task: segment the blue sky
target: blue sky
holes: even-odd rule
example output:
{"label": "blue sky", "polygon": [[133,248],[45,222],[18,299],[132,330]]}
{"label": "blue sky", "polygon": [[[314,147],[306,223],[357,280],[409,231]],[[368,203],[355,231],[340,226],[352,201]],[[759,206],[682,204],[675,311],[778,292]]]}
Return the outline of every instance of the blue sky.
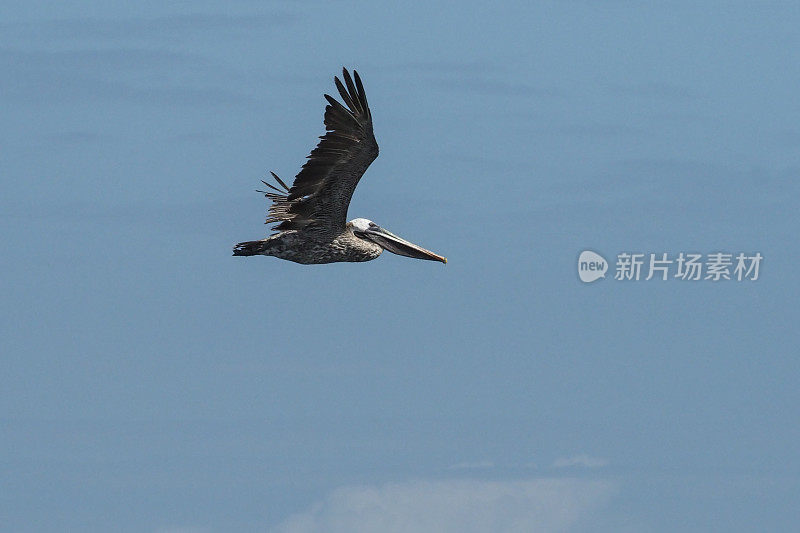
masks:
{"label": "blue sky", "polygon": [[[494,5],[477,2],[382,5],[351,3],[11,3],[0,10],[0,177],[0,274],[0,531],[531,531],[716,531],[788,530],[800,520],[800,496],[797,235],[800,14],[792,3],[574,2]],[[253,192],[271,169],[289,181],[322,132],[323,97],[343,65],[359,69],[369,98],[381,153],[355,192],[349,218],[364,217],[449,258],[447,266],[386,254],[372,263],[302,266],[269,258],[232,258],[233,243],[264,237],[265,198]],[[613,261],[618,252],[760,252],[764,257],[758,281],[578,281],[576,259],[587,248]]]}

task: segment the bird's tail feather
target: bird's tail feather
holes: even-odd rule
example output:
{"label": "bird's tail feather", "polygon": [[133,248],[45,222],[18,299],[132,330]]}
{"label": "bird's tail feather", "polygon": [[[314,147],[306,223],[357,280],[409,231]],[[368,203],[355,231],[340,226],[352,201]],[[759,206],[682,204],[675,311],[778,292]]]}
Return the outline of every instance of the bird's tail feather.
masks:
{"label": "bird's tail feather", "polygon": [[261,255],[265,251],[267,240],[259,240],[255,241],[251,241],[241,242],[235,245],[233,252],[233,256],[246,256]]}

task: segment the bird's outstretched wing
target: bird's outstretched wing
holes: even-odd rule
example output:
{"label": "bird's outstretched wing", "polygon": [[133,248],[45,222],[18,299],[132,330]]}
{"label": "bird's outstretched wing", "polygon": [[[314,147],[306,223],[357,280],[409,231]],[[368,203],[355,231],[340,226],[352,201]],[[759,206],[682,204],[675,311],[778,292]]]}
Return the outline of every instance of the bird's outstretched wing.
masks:
{"label": "bird's outstretched wing", "polygon": [[361,177],[378,154],[378,146],[374,136],[371,115],[362,83],[357,72],[353,71],[354,81],[347,70],[343,69],[344,85],[337,76],[335,83],[345,106],[327,94],[324,95],[329,104],[325,109],[324,122],[327,132],[312,151],[290,188],[273,173],[273,177],[284,190],[264,182],[272,191],[262,191],[272,202],[266,223],[278,222],[273,230],[306,229],[334,236],[345,228],[348,207],[355,189]]}

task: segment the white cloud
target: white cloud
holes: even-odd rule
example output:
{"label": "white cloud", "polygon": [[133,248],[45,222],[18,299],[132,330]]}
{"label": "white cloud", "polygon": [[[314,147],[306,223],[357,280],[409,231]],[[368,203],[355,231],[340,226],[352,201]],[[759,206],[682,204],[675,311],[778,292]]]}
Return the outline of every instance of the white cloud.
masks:
{"label": "white cloud", "polygon": [[556,468],[582,467],[587,468],[600,468],[605,466],[609,463],[607,459],[592,457],[586,454],[577,455],[565,458],[559,458],[555,460],[552,466]]}
{"label": "white cloud", "polygon": [[569,479],[537,479],[524,481],[488,481],[466,480],[423,481],[360,487],[346,487],[337,489],[305,512],[292,516],[274,529],[275,533],[309,533],[313,532],[344,533],[449,533],[496,532],[509,533],[552,532],[565,531],[607,502],[615,492],[614,485],[604,481]]}

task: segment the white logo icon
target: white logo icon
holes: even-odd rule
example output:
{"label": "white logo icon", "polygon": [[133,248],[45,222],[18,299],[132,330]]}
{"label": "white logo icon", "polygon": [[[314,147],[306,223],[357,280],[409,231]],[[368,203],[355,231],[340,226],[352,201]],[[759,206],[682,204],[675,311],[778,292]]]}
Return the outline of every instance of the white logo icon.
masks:
{"label": "white logo icon", "polygon": [[592,251],[587,250],[580,253],[578,261],[578,273],[581,280],[586,283],[593,282],[600,278],[604,278],[605,274],[608,269],[608,262],[600,255]]}

